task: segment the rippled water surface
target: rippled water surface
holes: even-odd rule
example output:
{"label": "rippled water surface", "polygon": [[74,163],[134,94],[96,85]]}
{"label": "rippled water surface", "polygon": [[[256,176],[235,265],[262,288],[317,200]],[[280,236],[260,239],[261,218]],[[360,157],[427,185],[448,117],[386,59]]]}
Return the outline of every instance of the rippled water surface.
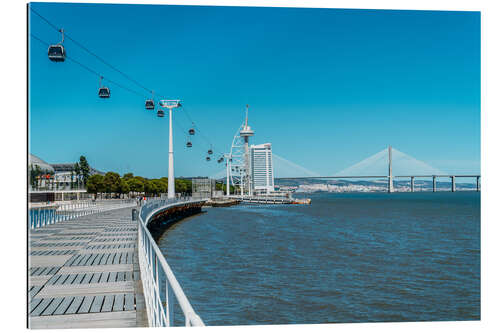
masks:
{"label": "rippled water surface", "polygon": [[427,193],[313,194],[311,206],[257,206],[243,205],[224,208],[207,208],[205,213],[183,220],[169,228],[158,242],[192,305],[207,325],[283,324],[302,323],[387,321],[474,320],[480,319],[480,193],[444,193]]}

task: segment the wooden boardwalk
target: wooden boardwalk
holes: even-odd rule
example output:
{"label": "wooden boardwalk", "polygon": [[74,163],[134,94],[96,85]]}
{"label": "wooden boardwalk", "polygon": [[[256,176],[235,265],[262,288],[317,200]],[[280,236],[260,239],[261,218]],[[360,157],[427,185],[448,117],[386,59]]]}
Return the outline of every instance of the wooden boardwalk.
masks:
{"label": "wooden boardwalk", "polygon": [[82,328],[105,327],[134,327],[147,325],[137,252],[137,221],[131,221],[131,208],[124,208],[86,216],[29,231],[28,284],[28,307],[30,328]]}

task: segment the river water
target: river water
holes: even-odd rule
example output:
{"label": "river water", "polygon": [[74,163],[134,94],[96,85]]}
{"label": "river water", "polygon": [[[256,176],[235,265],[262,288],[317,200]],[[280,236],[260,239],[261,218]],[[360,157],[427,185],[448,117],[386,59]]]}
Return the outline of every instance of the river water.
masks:
{"label": "river water", "polygon": [[356,322],[454,320],[480,320],[480,194],[475,192],[435,193],[326,193],[309,195],[312,199],[312,205],[242,205],[224,208],[206,208],[205,212],[179,222],[168,229],[158,242],[189,300],[206,325],[297,324]]}

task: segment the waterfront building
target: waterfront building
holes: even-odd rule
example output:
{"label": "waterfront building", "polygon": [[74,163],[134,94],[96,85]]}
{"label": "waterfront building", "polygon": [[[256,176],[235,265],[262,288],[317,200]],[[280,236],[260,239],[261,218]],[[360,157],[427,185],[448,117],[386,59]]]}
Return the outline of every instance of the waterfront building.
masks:
{"label": "waterfront building", "polygon": [[[89,198],[92,196],[86,193],[86,190],[83,184],[83,176],[74,174],[74,169],[75,163],[68,163],[50,164],[33,154],[29,154],[29,161],[28,170],[30,174],[29,188],[28,189],[30,202],[61,201]],[[89,175],[99,174],[104,175],[104,173],[91,167]],[[34,173],[32,178],[30,173]]]}
{"label": "waterfront building", "polygon": [[272,158],[272,152],[271,143],[267,143],[263,144],[250,146],[250,165],[252,184],[252,189],[254,194],[268,194],[274,191],[274,178]]}

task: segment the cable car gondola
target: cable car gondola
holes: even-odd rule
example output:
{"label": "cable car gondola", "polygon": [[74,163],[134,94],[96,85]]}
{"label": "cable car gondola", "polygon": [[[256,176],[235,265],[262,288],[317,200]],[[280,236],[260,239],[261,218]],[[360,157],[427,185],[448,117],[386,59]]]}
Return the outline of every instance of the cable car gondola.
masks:
{"label": "cable car gondola", "polygon": [[152,91],[152,97],[151,99],[147,99],[145,102],[145,108],[148,110],[154,110],[155,106],[154,97],[154,91]]}
{"label": "cable car gondola", "polygon": [[107,87],[101,87],[100,89],[99,87],[99,91],[98,94],[100,98],[109,98],[110,96],[110,89]]}
{"label": "cable car gondola", "polygon": [[50,45],[48,49],[48,56],[51,61],[58,62],[63,62],[65,61],[66,53],[63,45],[62,44],[64,40],[64,31],[65,30],[61,29],[59,30],[62,34],[62,39],[60,43],[54,45]]}
{"label": "cable car gondola", "polygon": [[214,154],[213,153],[212,149],[209,149],[207,153],[210,155]]}
{"label": "cable car gondola", "polygon": [[154,100],[146,100],[145,104],[145,108],[148,110],[154,110],[155,106]]}
{"label": "cable car gondola", "polygon": [[101,98],[109,98],[110,96],[110,89],[108,87],[102,86],[102,81],[103,77],[101,75],[100,80],[100,87],[98,91],[98,96]]}
{"label": "cable car gondola", "polygon": [[206,158],[206,161],[210,161],[211,159],[208,155]]}
{"label": "cable car gondola", "polygon": [[190,148],[192,147],[192,144],[189,140],[186,144],[187,147]]}
{"label": "cable car gondola", "polygon": [[189,135],[194,135],[195,133],[195,132],[194,128],[190,128],[188,132],[189,132]]}
{"label": "cable car gondola", "polygon": [[158,109],[157,114],[158,117],[164,117],[165,114],[163,110],[162,109]]}

